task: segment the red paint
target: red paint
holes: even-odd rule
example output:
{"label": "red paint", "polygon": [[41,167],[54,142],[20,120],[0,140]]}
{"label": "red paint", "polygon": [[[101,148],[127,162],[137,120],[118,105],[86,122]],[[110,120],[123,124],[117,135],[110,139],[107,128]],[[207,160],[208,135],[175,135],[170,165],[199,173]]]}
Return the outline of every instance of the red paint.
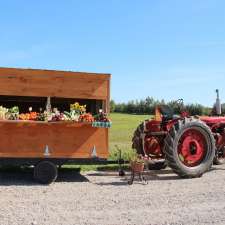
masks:
{"label": "red paint", "polygon": [[199,119],[207,124],[212,124],[221,123],[225,123],[225,117],[215,117],[201,116],[203,117],[199,117]]}
{"label": "red paint", "polygon": [[159,139],[155,137],[150,137],[146,136],[145,139],[145,143],[144,147],[145,149],[145,153],[148,155],[153,155],[157,156],[161,155],[161,148]]}
{"label": "red paint", "polygon": [[188,112],[184,111],[181,112],[181,116],[182,118],[189,117],[190,116]]}
{"label": "red paint", "polygon": [[202,161],[205,155],[206,142],[204,136],[198,130],[194,129],[188,129],[188,130],[184,132],[180,140],[180,143],[178,147],[178,154],[180,159],[183,164],[189,167],[191,167],[199,165]]}
{"label": "red paint", "polygon": [[145,129],[152,132],[157,132],[161,131],[161,121],[151,120],[147,122],[146,121],[145,127],[146,125]]}

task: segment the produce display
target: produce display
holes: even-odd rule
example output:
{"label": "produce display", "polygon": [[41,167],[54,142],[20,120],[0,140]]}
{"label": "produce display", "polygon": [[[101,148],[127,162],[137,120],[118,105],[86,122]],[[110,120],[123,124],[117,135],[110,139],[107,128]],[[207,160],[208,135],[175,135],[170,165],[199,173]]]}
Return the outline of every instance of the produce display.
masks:
{"label": "produce display", "polygon": [[104,122],[110,122],[110,120],[107,116],[107,114],[102,111],[104,110],[100,110],[98,115],[95,116],[95,121]]}
{"label": "produce display", "polygon": [[24,113],[20,114],[19,115],[19,119],[22,120],[38,120],[39,113],[35,112],[29,112],[31,113],[27,113],[23,114]]}
{"label": "produce display", "polygon": [[16,106],[13,107],[8,109],[2,106],[0,106],[0,120],[18,120],[19,116],[19,108]]}
{"label": "produce display", "polygon": [[4,120],[8,118],[7,117],[6,115],[8,111],[8,109],[2,106],[0,106],[0,120]]}
{"label": "produce display", "polygon": [[[92,123],[93,126],[98,127],[110,127],[111,123],[106,113],[105,113],[101,110],[99,110],[99,114],[94,116],[90,113],[86,113],[86,105],[81,105],[77,102],[75,103],[70,105],[70,109],[69,113],[68,111],[61,112],[56,108],[44,111],[40,108],[40,112],[36,112],[32,111],[32,107],[29,107],[28,112],[26,113],[19,113],[19,107],[15,106],[11,108],[6,108],[2,106],[0,106],[0,120],[13,120],[34,121],[43,121],[48,122],[65,121],[84,122],[88,123]],[[103,123],[107,123],[107,125],[102,125]]]}
{"label": "produce display", "polygon": [[98,115],[95,116],[95,119],[93,123],[92,124],[93,127],[98,127],[107,128],[111,127],[111,122],[109,118],[108,118],[106,113],[103,112],[103,110],[100,110]]}
{"label": "produce display", "polygon": [[82,114],[86,112],[86,105],[81,105],[77,102],[75,103],[70,105],[70,111],[73,111],[78,114]]}
{"label": "produce display", "polygon": [[89,113],[85,113],[79,116],[79,121],[84,122],[94,122],[95,120],[93,116],[91,116],[93,115]]}

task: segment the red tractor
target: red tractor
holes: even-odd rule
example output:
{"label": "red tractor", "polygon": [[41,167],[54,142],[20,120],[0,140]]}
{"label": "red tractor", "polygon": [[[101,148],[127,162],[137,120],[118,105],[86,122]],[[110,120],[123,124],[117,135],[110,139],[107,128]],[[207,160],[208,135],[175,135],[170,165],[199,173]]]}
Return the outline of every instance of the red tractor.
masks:
{"label": "red tractor", "polygon": [[[208,171],[213,163],[218,164],[223,164],[225,161],[225,117],[221,116],[221,106],[219,98],[219,92],[217,89],[217,101],[213,110],[216,115],[210,116],[196,116],[190,117],[187,112],[183,111],[182,110],[180,116],[174,115],[170,107],[163,105],[156,107],[155,114],[155,118],[151,120],[147,120],[140,124],[134,133],[133,142],[132,146],[138,153],[149,157],[150,161],[149,165],[150,169],[161,169],[168,166],[181,177],[188,178],[192,178],[199,177],[207,171]],[[183,101],[179,100],[177,105],[183,106]]]}

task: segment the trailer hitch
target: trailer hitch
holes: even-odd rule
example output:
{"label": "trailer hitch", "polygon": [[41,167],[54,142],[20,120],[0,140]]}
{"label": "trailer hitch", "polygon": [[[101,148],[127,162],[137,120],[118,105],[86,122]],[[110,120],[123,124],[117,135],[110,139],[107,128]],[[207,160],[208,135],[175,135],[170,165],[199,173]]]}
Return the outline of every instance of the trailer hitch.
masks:
{"label": "trailer hitch", "polygon": [[115,146],[119,154],[118,161],[119,170],[118,173],[119,171],[119,176],[125,176],[125,172],[123,168],[124,163],[125,165],[125,161],[126,160],[122,159],[122,152],[120,148],[116,145]]}

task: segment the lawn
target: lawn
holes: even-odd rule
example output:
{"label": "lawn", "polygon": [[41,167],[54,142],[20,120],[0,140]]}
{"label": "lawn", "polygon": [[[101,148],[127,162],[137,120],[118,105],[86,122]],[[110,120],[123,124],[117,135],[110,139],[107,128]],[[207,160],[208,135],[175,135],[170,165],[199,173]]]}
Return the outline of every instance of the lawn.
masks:
{"label": "lawn", "polygon": [[117,151],[115,146],[117,145],[122,151],[123,158],[128,158],[129,153],[131,150],[132,140],[133,134],[138,125],[146,119],[148,119],[152,117],[149,115],[135,115],[129,114],[111,113],[110,117],[112,121],[112,128],[110,128],[110,142],[109,140],[110,148],[110,159],[115,159],[117,156]]}

